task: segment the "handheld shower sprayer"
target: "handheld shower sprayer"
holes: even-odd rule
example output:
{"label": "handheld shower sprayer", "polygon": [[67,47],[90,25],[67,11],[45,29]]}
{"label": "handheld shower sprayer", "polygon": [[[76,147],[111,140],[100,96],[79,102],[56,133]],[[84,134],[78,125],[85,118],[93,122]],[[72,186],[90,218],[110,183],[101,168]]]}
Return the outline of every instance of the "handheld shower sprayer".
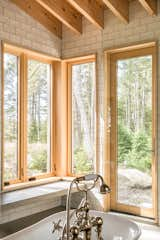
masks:
{"label": "handheld shower sprayer", "polygon": [[[99,191],[102,194],[106,194],[111,192],[111,190],[109,186],[105,183],[103,177],[101,175],[97,174],[90,174],[86,175],[83,176],[79,177],[78,177],[73,180],[75,183],[79,183],[85,181],[94,181],[94,187],[95,185],[98,181],[99,180],[100,180]],[[92,188],[88,190],[90,190],[93,188],[91,187]]]}

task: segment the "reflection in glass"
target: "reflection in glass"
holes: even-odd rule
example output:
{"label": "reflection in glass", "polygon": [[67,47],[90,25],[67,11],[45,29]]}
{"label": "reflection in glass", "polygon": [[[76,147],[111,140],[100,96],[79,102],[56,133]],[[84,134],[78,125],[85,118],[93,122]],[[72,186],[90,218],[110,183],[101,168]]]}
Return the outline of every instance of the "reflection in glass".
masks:
{"label": "reflection in glass", "polygon": [[50,172],[50,77],[51,79],[50,72],[50,65],[33,60],[29,60],[28,63],[28,115],[27,113],[28,118],[27,137],[28,141],[27,148],[27,156],[28,176],[38,175]]}

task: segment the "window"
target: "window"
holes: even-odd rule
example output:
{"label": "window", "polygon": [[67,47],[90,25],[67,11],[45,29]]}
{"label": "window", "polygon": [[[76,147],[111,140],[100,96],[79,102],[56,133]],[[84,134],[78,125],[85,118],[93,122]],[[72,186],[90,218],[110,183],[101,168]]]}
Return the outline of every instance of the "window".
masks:
{"label": "window", "polygon": [[28,91],[27,104],[27,123],[28,121],[27,130],[27,176],[33,176],[45,173],[49,173],[51,169],[50,152],[50,76],[51,70],[49,64],[42,63],[34,60],[28,59],[28,86],[27,93]]}
{"label": "window", "polygon": [[13,180],[18,179],[18,170],[19,166],[18,159],[18,131],[19,133],[18,124],[18,114],[19,96],[18,98],[19,92],[18,88],[19,84],[19,75],[18,71],[19,65],[19,58],[16,56],[5,52],[4,57],[4,163],[5,161],[4,168],[4,177],[5,181]]}
{"label": "window", "polygon": [[69,124],[70,125],[69,130],[71,133],[71,141],[69,146],[71,150],[70,157],[71,167],[70,165],[70,170],[73,175],[91,173],[95,172],[96,150],[96,115],[95,102],[96,96],[95,89],[96,91],[95,84],[95,59],[87,59],[81,63],[77,62],[74,62],[69,65],[70,78],[69,79],[69,93],[70,91],[69,98],[70,106],[71,112],[70,110],[71,118]]}
{"label": "window", "polygon": [[16,184],[20,184],[24,187],[26,182],[54,176],[63,176],[91,173],[96,172],[96,90],[95,55],[63,61],[59,59],[53,58],[30,50],[4,43],[3,46],[3,67],[2,90],[2,176],[3,188],[11,190],[17,186]]}
{"label": "window", "polygon": [[111,153],[108,159],[110,159],[110,184],[112,189],[111,198],[111,209],[115,211],[125,212],[152,218],[156,218],[157,214],[157,175],[156,140],[157,136],[156,121],[156,45],[154,42],[131,47],[116,49],[106,52],[107,68],[111,70],[107,77],[106,92],[106,96],[107,106],[104,107],[109,111],[106,115],[109,124],[106,124],[108,128],[106,132],[109,136],[106,142],[107,151]]}
{"label": "window", "polygon": [[34,53],[29,54],[24,50],[6,45],[4,46],[3,61],[3,82],[2,86],[3,90],[2,119],[2,135],[3,139],[2,144],[3,172],[3,185],[7,186],[11,184],[35,180],[41,178],[53,176],[53,153],[53,113],[53,82],[52,71],[53,61],[44,57],[35,57]]}

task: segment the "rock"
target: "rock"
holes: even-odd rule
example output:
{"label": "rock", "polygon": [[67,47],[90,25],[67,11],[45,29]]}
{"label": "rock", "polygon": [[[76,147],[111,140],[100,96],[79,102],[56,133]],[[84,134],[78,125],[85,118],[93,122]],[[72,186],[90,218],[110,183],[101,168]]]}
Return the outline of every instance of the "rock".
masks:
{"label": "rock", "polygon": [[135,169],[118,169],[118,178],[119,184],[123,184],[127,187],[131,188],[144,189],[151,188],[152,184],[152,179],[150,175],[139,170]]}

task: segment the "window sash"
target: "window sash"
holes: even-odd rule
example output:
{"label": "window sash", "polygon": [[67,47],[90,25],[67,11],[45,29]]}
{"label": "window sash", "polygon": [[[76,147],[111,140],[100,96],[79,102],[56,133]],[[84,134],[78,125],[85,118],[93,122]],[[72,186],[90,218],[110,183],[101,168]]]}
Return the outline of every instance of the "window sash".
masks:
{"label": "window sash", "polygon": [[[3,46],[3,52],[2,75],[2,106],[1,110],[2,118],[2,142],[1,146],[2,148],[1,152],[2,158],[2,190],[6,186],[23,182],[31,181],[54,176],[53,157],[54,159],[54,121],[53,96],[54,92],[53,71],[53,62],[51,59],[37,56],[37,54],[33,52],[32,54],[25,52],[25,49],[19,49],[9,46],[9,48]],[[50,124],[50,149],[49,153],[50,161],[50,170],[49,172],[34,176],[31,177],[27,176],[27,75],[28,61],[31,59],[35,60],[41,63],[49,64],[50,68],[50,111],[49,109],[50,114],[49,118]],[[18,64],[18,91],[19,89],[18,97],[19,101],[18,106],[18,179],[11,179],[5,182],[4,175],[4,164],[5,166],[4,157],[4,100],[4,54],[7,53],[15,56],[19,59]]]}

